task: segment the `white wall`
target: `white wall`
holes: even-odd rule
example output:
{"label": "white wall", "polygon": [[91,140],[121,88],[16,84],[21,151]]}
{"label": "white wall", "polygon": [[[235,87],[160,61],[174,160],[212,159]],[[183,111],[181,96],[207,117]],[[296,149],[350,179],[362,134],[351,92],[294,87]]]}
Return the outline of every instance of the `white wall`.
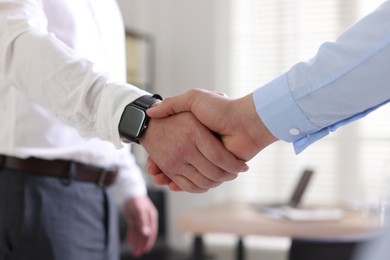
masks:
{"label": "white wall", "polygon": [[[205,88],[211,90],[221,90],[225,82],[223,72],[226,68],[224,53],[225,47],[223,38],[225,35],[223,29],[227,1],[221,0],[166,0],[162,1],[144,0],[117,0],[122,11],[126,27],[150,34],[154,37],[156,45],[156,58],[155,91],[165,96],[177,94],[194,87]],[[172,246],[183,248],[188,245],[185,237],[177,229],[176,217],[180,212],[225,198],[223,188],[219,188],[204,194],[192,194],[168,192],[169,210],[168,222],[170,233],[170,242]]]}

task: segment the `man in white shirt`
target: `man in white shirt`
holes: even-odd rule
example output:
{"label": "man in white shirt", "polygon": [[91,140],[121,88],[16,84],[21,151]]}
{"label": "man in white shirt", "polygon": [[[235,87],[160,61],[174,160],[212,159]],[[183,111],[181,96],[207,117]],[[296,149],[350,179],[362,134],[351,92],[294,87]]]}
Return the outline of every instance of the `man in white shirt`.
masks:
{"label": "man in white shirt", "polygon": [[[109,71],[114,79],[124,80],[124,63],[120,43],[111,43],[109,38],[116,39],[123,27],[114,27],[107,40],[103,35],[108,29],[100,29],[95,23],[92,11],[103,11],[103,4],[91,10],[85,0],[74,4],[57,1],[0,1],[2,54],[0,84],[0,116],[2,123],[0,134],[1,145],[0,154],[9,157],[6,163],[4,158],[0,158],[0,167],[10,163],[10,158],[23,158],[34,157],[50,160],[55,159],[72,160],[101,167],[118,166],[120,172],[117,184],[121,205],[131,228],[128,235],[129,241],[135,255],[139,255],[152,248],[157,232],[157,211],[146,195],[146,189],[142,174],[128,148],[118,151],[110,144],[94,138],[85,140],[72,128],[64,124],[37,102],[33,101],[23,89],[16,89],[6,77],[11,74],[23,73],[29,88],[42,83],[33,81],[38,77],[50,84],[50,75],[61,69],[58,63],[53,67],[49,64],[45,67],[45,60],[55,59],[56,54],[49,51],[41,50],[33,38],[22,46],[16,41],[7,47],[14,50],[4,50],[8,40],[12,42],[13,32],[21,38],[29,23],[36,30],[32,33],[44,35],[46,29],[53,34],[53,41],[65,45]],[[0,177],[0,259],[113,259],[118,253],[116,210],[115,204],[108,201],[113,189],[104,184],[102,189],[90,181],[78,185],[72,180],[68,181],[39,174],[30,176],[17,171],[1,169]],[[90,210],[96,210],[96,220],[79,212],[81,207],[90,207]],[[113,24],[120,23],[120,17],[116,9],[109,4]],[[93,239],[97,231],[110,234]],[[37,59],[37,64],[28,65],[29,59]],[[30,66],[34,66],[41,72],[37,74]],[[70,70],[66,77],[73,77]],[[73,106],[69,103],[69,114]],[[23,208],[23,203],[31,209]],[[9,58],[4,60],[6,52]],[[61,93],[66,96],[72,93]],[[97,196],[93,201],[91,196]],[[85,250],[79,249],[84,245]],[[38,57],[24,57],[34,55]]]}
{"label": "man in white shirt", "polygon": [[235,178],[239,172],[247,168],[246,164],[228,152],[213,134],[188,113],[167,119],[148,121],[144,111],[159,99],[125,82],[124,27],[119,11],[115,0],[84,0],[76,1],[54,0],[0,0],[0,232],[0,259],[114,259],[118,258],[115,208],[111,200],[113,183],[129,221],[133,222],[130,239],[134,254],[139,255],[149,250],[153,244],[157,230],[155,209],[146,196],[144,183],[141,173],[123,140],[127,142],[139,142],[148,152],[159,167],[172,174],[181,189],[194,192],[203,192],[227,180]]}

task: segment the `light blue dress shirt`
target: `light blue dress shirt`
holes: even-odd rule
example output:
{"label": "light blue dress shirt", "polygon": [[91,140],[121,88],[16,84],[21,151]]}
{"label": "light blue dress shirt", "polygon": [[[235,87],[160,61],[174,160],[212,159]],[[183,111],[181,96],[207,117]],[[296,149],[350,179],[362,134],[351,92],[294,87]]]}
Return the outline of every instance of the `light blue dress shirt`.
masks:
{"label": "light blue dress shirt", "polygon": [[390,1],[386,1],[372,13],[361,20],[347,30],[334,42],[326,42],[320,48],[316,56],[308,61],[298,63],[288,71],[264,86],[254,91],[254,100],[257,112],[267,127],[277,138],[289,142],[293,142],[296,153],[300,152],[308,146],[341,126],[358,119],[390,101]]}

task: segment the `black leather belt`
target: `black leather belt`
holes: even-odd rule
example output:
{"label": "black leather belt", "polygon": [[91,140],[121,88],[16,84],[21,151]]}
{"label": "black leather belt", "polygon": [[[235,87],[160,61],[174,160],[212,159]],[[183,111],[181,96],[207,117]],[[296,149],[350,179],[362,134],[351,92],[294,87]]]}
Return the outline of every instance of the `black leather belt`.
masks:
{"label": "black leather belt", "polygon": [[8,156],[0,155],[0,169],[4,168],[10,170],[22,171],[28,173],[36,175],[55,177],[70,181],[74,180],[94,183],[102,187],[107,187],[115,182],[117,175],[117,170],[106,170],[102,168],[92,166],[72,161],[62,160],[45,160],[32,157],[30,158],[24,159]]}

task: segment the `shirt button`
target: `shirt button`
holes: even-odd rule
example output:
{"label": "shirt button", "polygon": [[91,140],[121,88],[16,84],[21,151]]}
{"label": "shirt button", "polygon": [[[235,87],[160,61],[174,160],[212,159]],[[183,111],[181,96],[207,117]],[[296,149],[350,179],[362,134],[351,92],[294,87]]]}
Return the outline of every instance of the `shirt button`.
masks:
{"label": "shirt button", "polygon": [[300,131],[296,128],[292,128],[289,130],[289,134],[296,136],[300,134]]}

